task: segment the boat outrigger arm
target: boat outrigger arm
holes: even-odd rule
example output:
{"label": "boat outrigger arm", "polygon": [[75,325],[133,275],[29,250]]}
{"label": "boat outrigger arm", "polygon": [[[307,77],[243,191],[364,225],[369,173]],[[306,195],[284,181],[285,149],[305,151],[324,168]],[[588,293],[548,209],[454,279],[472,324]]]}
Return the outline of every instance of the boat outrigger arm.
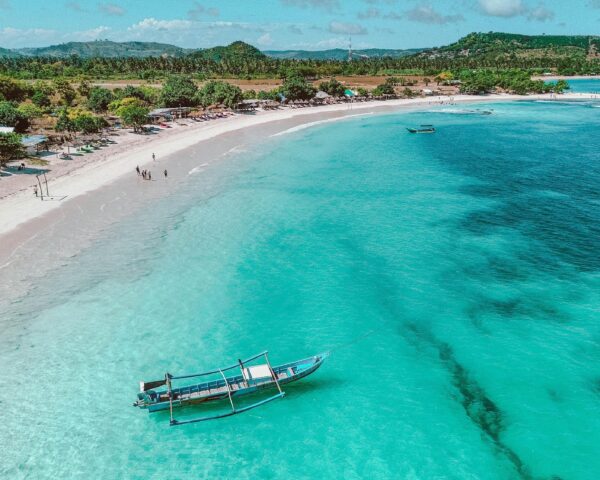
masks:
{"label": "boat outrigger arm", "polygon": [[[238,364],[225,368],[213,371],[196,374],[180,376],[175,377],[167,373],[165,377],[169,399],[170,421],[170,426],[193,423],[222,418],[230,416],[250,410],[282,397],[286,394],[282,390],[269,362],[267,350],[250,358],[243,361],[238,360]],[[173,397],[171,385],[171,380],[194,378],[220,373],[224,381],[232,410],[226,413],[212,416],[201,417],[191,420],[179,421],[174,418],[173,413]],[[278,390],[278,393],[263,400],[242,408],[236,408],[233,400],[231,384],[223,372],[239,367],[245,379],[246,377],[244,368],[244,364],[255,360],[263,356]],[[246,378],[246,384],[248,383]]]}
{"label": "boat outrigger arm", "polygon": [[[265,351],[228,367],[191,375],[175,376],[166,372],[164,380],[140,383],[140,392],[134,405],[147,410],[151,412],[168,409],[170,414],[170,426],[179,425],[223,418],[247,411],[283,397],[285,393],[280,385],[295,381],[308,375],[318,369],[328,354],[322,354],[278,366],[272,367],[268,357],[269,352]],[[174,408],[221,400],[229,399],[231,411],[218,415],[202,417],[190,420],[177,420],[173,414]],[[235,404],[234,397],[253,393],[272,387],[276,387],[277,393],[267,398],[253,404],[239,408]],[[174,380],[182,380],[203,377],[217,374],[221,379],[202,382],[183,387],[174,388],[172,384]],[[248,364],[262,357],[265,364],[255,365]],[[226,372],[239,369],[241,374],[226,375]],[[166,390],[155,391],[154,388],[166,386]]]}

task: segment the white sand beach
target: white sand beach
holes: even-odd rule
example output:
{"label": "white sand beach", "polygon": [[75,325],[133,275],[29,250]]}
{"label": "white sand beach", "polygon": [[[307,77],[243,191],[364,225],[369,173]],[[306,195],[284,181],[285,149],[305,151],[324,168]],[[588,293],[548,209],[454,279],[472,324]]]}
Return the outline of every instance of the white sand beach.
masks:
{"label": "white sand beach", "polygon": [[[296,109],[284,108],[273,111],[258,111],[253,115],[241,114],[202,123],[186,122],[186,126],[176,125],[155,135],[140,135],[125,133],[117,137],[117,143],[73,161],[64,161],[64,166],[55,167],[47,174],[50,194],[56,199],[42,201],[34,195],[33,187],[37,182],[34,175],[22,175],[18,182],[11,184],[11,177],[0,179],[0,241],[11,250],[31,236],[33,230],[37,231],[45,225],[40,219],[51,212],[78,201],[84,194],[103,187],[125,175],[135,176],[135,166],[152,170],[152,154],[161,159],[204,141],[224,134],[274,122],[295,119],[295,127],[308,123],[319,123],[322,116],[330,120],[389,109],[410,108],[439,104],[542,99],[557,99],[554,95],[543,95],[521,96],[505,94],[501,95],[475,96],[460,95],[453,97],[434,97],[348,104],[340,104]],[[567,93],[557,97],[563,99],[589,99],[591,95]],[[168,164],[162,163],[153,172],[155,178],[162,174],[162,168],[168,168]],[[40,221],[35,229],[29,228],[36,220]],[[6,235],[10,232],[12,241],[8,243]],[[2,256],[10,256],[10,251],[5,250]],[[18,234],[17,229],[22,229],[23,235]]]}
{"label": "white sand beach", "polygon": [[542,80],[546,81],[551,80],[549,81],[560,80],[595,80],[600,79],[600,75],[574,75],[570,76],[562,75],[537,75],[532,77],[533,80]]}

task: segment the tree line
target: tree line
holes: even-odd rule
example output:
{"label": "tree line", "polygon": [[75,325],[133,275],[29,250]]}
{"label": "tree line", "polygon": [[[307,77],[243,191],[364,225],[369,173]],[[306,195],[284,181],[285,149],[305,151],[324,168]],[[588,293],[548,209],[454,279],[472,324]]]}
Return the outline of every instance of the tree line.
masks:
{"label": "tree line", "polygon": [[191,75],[198,80],[213,78],[282,78],[292,69],[304,76],[313,78],[346,75],[366,75],[407,74],[434,75],[447,70],[455,72],[466,69],[522,69],[531,74],[540,73],[551,69],[560,74],[585,74],[600,73],[600,60],[578,55],[555,56],[551,55],[529,56],[510,52],[499,55],[469,56],[448,56],[442,55],[430,57],[417,55],[399,58],[383,57],[362,59],[349,62],[336,60],[296,60],[254,56],[241,56],[229,57],[218,60],[195,56],[179,57],[111,58],[82,58],[75,56],[61,59],[51,58],[0,58],[0,74],[26,80],[65,78],[124,78],[144,80],[163,79],[171,75]]}
{"label": "tree line", "polygon": [[[90,134],[98,133],[107,126],[106,117],[110,115],[119,117],[124,125],[129,126],[138,131],[147,123],[150,110],[156,107],[207,107],[218,104],[233,109],[245,98],[281,100],[310,100],[318,91],[306,77],[310,72],[305,69],[291,69],[280,74],[284,76],[281,86],[268,91],[256,92],[252,90],[242,93],[240,88],[225,81],[209,80],[199,87],[192,75],[170,75],[161,88],[146,86],[127,86],[113,90],[93,85],[86,79],[73,83],[71,78],[59,77],[50,80],[37,80],[32,83],[0,75],[0,125],[14,128],[15,134],[0,134],[0,161],[4,161],[22,154],[22,150],[17,147],[19,135],[26,132],[34,120],[44,119],[56,132]],[[563,80],[553,84],[532,80],[527,71],[518,69],[499,70],[482,68],[477,70],[465,69],[453,73],[449,70],[440,72],[431,79],[426,76],[424,83],[448,84],[458,80],[461,92],[469,94],[479,94],[492,92],[497,88],[516,94],[556,92],[560,93],[569,87]],[[388,96],[397,95],[397,87],[405,87],[400,94],[405,97],[412,97],[416,93],[408,87],[413,85],[413,81],[404,77],[390,76],[370,92],[360,87],[357,95]],[[345,96],[346,87],[334,78],[320,82],[317,88],[335,97]]]}

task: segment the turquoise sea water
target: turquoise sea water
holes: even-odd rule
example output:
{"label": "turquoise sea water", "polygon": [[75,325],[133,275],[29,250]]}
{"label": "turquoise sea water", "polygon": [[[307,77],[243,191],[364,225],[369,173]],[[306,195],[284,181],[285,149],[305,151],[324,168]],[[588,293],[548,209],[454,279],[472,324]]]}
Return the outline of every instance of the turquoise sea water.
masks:
{"label": "turquoise sea water", "polygon": [[569,91],[577,93],[600,93],[600,79],[595,78],[591,79],[576,79],[568,81],[570,87]]}
{"label": "turquoise sea water", "polygon": [[[243,152],[212,167],[190,172],[176,191],[102,233],[94,245],[39,282],[27,297],[10,303],[0,301],[0,402],[4,442],[0,454],[0,478],[116,478],[139,479],[189,478],[466,479],[597,479],[600,472],[600,194],[600,109],[589,103],[528,103],[488,105],[493,116],[464,115],[462,105],[414,113],[365,116],[275,137],[253,152]],[[275,364],[331,349],[331,356],[316,374],[288,387],[286,398],[250,412],[219,421],[169,429],[167,416],[132,409],[139,380],[227,365],[266,348]],[[435,123],[436,135],[410,135],[404,127]]]}

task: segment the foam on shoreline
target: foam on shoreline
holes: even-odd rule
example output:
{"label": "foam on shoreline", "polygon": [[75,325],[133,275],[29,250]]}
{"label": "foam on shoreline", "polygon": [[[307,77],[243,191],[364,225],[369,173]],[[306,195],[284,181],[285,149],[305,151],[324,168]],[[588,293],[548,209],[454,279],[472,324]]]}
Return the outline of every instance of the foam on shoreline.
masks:
{"label": "foam on shoreline", "polygon": [[[304,130],[305,129],[320,125],[329,123],[341,120],[342,118],[333,118],[333,119],[320,120],[299,125],[277,133],[270,136],[273,137],[277,137]],[[343,120],[344,119],[349,119],[368,115],[372,115],[374,112],[370,112],[366,113],[343,116]]]}

